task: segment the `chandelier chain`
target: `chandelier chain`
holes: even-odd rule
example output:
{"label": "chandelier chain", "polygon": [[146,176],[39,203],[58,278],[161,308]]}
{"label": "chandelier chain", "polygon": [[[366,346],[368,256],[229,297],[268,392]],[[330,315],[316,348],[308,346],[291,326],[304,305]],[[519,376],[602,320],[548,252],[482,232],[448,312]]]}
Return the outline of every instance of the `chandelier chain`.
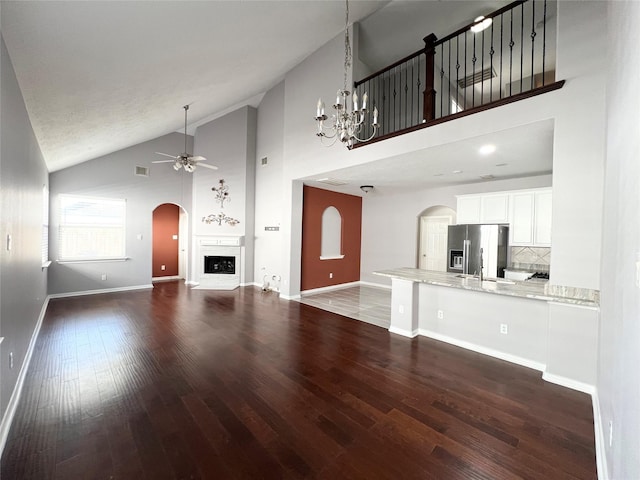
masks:
{"label": "chandelier chain", "polygon": [[348,70],[351,65],[352,59],[352,54],[350,42],[349,27],[349,7],[348,0],[346,0],[345,17],[345,51],[344,74],[344,86],[343,90],[347,91],[347,83]]}

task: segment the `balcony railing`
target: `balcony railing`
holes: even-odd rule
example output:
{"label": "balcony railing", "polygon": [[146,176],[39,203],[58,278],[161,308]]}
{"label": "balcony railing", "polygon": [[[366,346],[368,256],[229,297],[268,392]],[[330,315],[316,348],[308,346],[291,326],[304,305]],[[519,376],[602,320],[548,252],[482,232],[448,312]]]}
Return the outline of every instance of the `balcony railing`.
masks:
{"label": "balcony railing", "polygon": [[[565,81],[555,82],[555,11],[549,11],[556,3],[545,0],[518,0],[486,16],[486,28],[479,30],[481,21],[473,23],[439,40],[432,33],[425,38],[424,48],[353,84],[360,98],[364,92],[368,92],[371,107],[376,106],[380,113],[380,127],[373,141],[388,138],[473,113],[560,88]],[[366,138],[372,133],[370,129],[359,136]]]}

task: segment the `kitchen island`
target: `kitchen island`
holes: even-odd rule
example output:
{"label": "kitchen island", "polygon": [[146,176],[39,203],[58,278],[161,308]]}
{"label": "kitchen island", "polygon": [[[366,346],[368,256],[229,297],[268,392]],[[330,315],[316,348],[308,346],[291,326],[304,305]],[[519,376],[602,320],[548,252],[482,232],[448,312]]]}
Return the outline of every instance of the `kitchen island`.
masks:
{"label": "kitchen island", "polygon": [[591,392],[595,383],[599,310],[597,294],[583,295],[579,289],[560,288],[543,281],[506,281],[502,279],[481,281],[471,276],[409,268],[398,268],[373,273],[392,279],[392,296],[390,332],[409,337],[423,335],[544,372],[544,379],[582,391]]}

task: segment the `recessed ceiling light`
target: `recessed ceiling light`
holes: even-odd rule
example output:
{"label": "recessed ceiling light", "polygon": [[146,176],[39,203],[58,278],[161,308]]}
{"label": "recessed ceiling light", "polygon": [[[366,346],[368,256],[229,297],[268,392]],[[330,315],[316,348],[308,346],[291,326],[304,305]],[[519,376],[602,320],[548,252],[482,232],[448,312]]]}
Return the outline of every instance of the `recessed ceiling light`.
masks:
{"label": "recessed ceiling light", "polygon": [[437,173],[433,175],[433,176],[437,177],[445,175],[442,173]]}
{"label": "recessed ceiling light", "polygon": [[451,172],[454,174],[459,174],[463,172],[462,170],[455,170]]}
{"label": "recessed ceiling light", "polygon": [[483,16],[479,16],[474,20],[474,24],[470,27],[470,29],[473,33],[477,33],[482,31],[489,27],[492,23],[492,19],[490,18],[486,18]]}
{"label": "recessed ceiling light", "polygon": [[479,153],[482,155],[488,155],[494,152],[495,152],[496,148],[495,145],[491,144],[487,144],[482,146],[479,148]]}
{"label": "recessed ceiling light", "polygon": [[508,165],[507,163],[500,163],[495,165],[497,167],[502,167]]}

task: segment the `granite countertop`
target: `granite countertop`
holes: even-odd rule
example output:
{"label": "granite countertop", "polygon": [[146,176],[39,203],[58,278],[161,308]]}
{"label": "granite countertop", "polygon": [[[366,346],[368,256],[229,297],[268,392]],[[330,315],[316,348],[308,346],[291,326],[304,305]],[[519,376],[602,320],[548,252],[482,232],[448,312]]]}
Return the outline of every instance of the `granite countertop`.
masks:
{"label": "granite countertop", "polygon": [[479,278],[467,275],[453,273],[433,271],[405,267],[373,272],[376,275],[460,289],[546,301],[550,301],[592,307],[599,307],[598,298],[586,298],[574,289],[565,289],[551,288],[547,281],[518,281],[499,279],[487,280],[480,282]]}

